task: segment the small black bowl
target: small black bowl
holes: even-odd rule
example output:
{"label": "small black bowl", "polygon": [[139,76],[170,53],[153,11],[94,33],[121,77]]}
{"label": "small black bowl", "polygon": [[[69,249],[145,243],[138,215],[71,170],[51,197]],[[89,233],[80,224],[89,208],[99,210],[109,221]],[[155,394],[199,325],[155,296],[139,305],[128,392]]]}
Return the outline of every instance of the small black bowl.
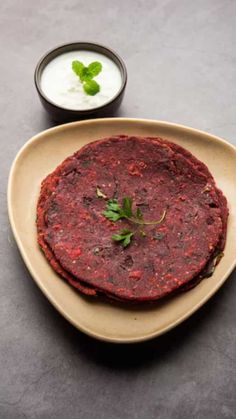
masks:
{"label": "small black bowl", "polygon": [[[46,53],[39,61],[35,70],[34,77],[35,85],[39,95],[39,97],[43,106],[53,119],[60,122],[66,122],[93,117],[97,117],[110,116],[117,110],[121,103],[123,98],[127,81],[127,72],[126,67],[122,59],[113,51],[109,48],[102,45],[88,42],[74,42],[72,43],[62,45]],[[88,50],[97,52],[105,55],[115,62],[121,72],[122,82],[120,89],[116,95],[110,100],[101,106],[85,110],[75,110],[62,107],[50,100],[44,93],[41,88],[41,78],[42,72],[47,64],[53,59],[59,55],[66,52],[74,51],[75,50]]]}

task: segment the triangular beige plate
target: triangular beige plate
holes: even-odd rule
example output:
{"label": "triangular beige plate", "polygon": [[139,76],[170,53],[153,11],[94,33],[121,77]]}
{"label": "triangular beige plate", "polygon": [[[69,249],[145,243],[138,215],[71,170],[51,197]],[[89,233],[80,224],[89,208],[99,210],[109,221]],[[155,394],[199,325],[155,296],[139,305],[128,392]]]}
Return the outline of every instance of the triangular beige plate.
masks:
{"label": "triangular beige plate", "polygon": [[[224,282],[235,266],[236,248],[235,232],[236,220],[236,190],[235,186],[236,172],[236,148],[221,139],[194,129],[170,123],[155,121],[120,118],[116,119],[100,119],[73,123],[59,126],[40,133],[27,142],[18,154],[12,166],[8,186],[8,207],[10,220],[15,238],[23,258],[35,281],[43,292],[60,313],[76,327],[89,335],[102,340],[117,342],[134,342],[146,340],[164,333],[186,319],[205,303],[219,288]],[[72,288],[52,270],[37,245],[35,224],[36,210],[36,204],[39,193],[41,180],[48,174],[65,158],[88,142],[115,134],[124,134],[150,136],[158,136],[166,138],[183,146],[201,160],[206,163],[228,200],[230,212],[227,240],[225,255],[211,278],[203,280],[196,288],[166,301],[142,308],[116,304],[111,304],[98,299],[89,299],[82,296]]]}

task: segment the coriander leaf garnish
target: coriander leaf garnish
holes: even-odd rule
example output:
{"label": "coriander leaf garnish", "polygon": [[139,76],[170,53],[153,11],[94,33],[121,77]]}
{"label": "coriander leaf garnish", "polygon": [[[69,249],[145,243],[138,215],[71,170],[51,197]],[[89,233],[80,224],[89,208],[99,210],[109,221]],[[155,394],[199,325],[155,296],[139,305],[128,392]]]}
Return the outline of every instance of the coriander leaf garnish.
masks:
{"label": "coriander leaf garnish", "polygon": [[116,241],[121,242],[121,243],[123,247],[127,247],[130,244],[132,236],[134,235],[134,232],[131,231],[127,229],[122,229],[118,234],[114,234],[112,237],[113,240]]}
{"label": "coriander leaf garnish", "polygon": [[123,217],[123,213],[120,212],[120,208],[118,203],[116,199],[112,199],[114,200],[109,200],[107,204],[107,208],[103,213],[104,216],[111,221],[117,221],[121,218]]}
{"label": "coriander leaf garnish", "polygon": [[93,96],[97,94],[100,90],[100,85],[94,80],[88,80],[84,82],[83,87],[84,91],[89,95]]}
{"label": "coriander leaf garnish", "polygon": [[166,214],[166,209],[163,213],[163,214],[159,220],[155,221],[144,221],[142,211],[138,208],[135,214],[132,209],[132,198],[128,197],[124,197],[122,202],[122,206],[121,207],[116,199],[112,199],[108,201],[106,209],[103,213],[104,216],[112,221],[116,221],[122,218],[124,218],[135,224],[144,225],[152,225],[161,223],[164,219]]}
{"label": "coriander leaf garnish", "polygon": [[132,199],[128,197],[124,197],[122,205],[122,209],[124,213],[124,217],[126,218],[127,217],[131,217],[133,216],[132,209]]}
{"label": "coriander leaf garnish", "polygon": [[[132,206],[133,202],[131,197],[124,197],[122,203],[121,207],[116,199],[110,199],[107,203],[106,210],[102,212],[104,216],[111,221],[115,222],[121,219],[126,219],[130,222],[137,225],[142,226],[160,224],[164,219],[166,214],[166,210],[164,210],[162,215],[160,219],[156,221],[144,221],[143,214],[140,208],[137,208],[136,212],[133,212]],[[121,230],[121,232],[112,236],[112,239],[115,241],[122,242],[123,248],[129,245],[133,236],[137,231],[142,237],[146,237],[146,233],[142,229],[138,231],[138,229],[134,231],[128,230]]]}
{"label": "coriander leaf garnish", "polygon": [[93,78],[97,76],[102,70],[102,64],[97,61],[90,63],[87,68],[81,61],[75,60],[72,63],[72,69],[74,72],[79,78],[81,83],[83,84],[83,88],[86,94],[94,96],[95,95],[100,91],[100,86]]}

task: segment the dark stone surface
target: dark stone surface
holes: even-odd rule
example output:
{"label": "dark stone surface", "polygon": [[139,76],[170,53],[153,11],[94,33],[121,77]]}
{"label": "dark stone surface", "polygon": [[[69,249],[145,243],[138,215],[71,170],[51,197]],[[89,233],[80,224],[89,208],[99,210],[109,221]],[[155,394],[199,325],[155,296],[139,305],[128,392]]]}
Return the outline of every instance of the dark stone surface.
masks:
{"label": "dark stone surface", "polygon": [[0,93],[1,161],[1,175],[0,256],[1,260],[0,325],[0,419],[42,418],[59,419],[139,419],[236,418],[236,332],[235,328],[236,284],[235,272],[220,291],[195,315],[179,327],[163,337],[140,345],[116,346],[95,341],[78,332],[56,312],[33,282],[17,250],[8,222],[6,204],[6,184],[11,163],[20,147],[34,134],[53,125],[40,106],[33,82],[33,72],[37,61],[44,52],[58,44],[75,40],[87,40],[104,43],[117,51],[126,62],[129,76],[126,96],[118,115],[123,116],[161,119],[185,124],[219,135],[236,145],[236,75],[235,70],[236,2],[225,0],[175,0],[117,1],[99,0],[95,2],[43,0],[5,0],[0,3],[1,35]]}

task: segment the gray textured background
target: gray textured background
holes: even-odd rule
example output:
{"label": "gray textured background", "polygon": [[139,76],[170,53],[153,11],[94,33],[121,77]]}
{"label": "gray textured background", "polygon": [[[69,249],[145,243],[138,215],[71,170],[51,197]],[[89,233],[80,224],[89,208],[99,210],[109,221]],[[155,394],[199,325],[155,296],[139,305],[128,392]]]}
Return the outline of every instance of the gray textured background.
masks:
{"label": "gray textured background", "polygon": [[0,418],[105,419],[139,419],[236,418],[236,349],[235,311],[236,303],[236,278],[235,273],[213,299],[194,316],[172,332],[158,339],[141,345],[121,346],[99,343],[78,332],[54,310],[33,282],[22,261],[14,242],[8,222],[6,204],[6,186],[10,165],[19,148],[34,134],[53,125],[41,108],[33,83],[33,72],[37,61],[44,52],[58,44],[76,40],[87,40],[101,42],[117,50],[126,62],[129,75],[126,97],[118,116],[125,116],[160,119],[186,124],[219,135],[236,145],[236,47],[236,0],[205,0],[119,1],[105,0],[87,1],[5,0],[0,3],[1,58],[0,67],[1,185],[0,284]]}

